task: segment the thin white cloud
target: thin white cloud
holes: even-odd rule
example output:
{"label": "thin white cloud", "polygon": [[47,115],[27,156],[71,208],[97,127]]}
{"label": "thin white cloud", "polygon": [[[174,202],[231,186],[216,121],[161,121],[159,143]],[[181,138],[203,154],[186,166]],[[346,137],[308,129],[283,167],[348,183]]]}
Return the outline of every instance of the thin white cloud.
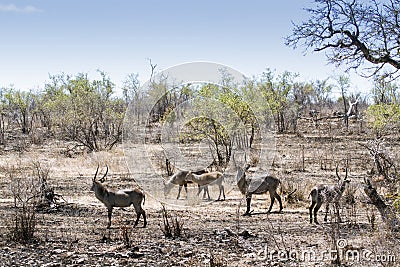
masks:
{"label": "thin white cloud", "polygon": [[13,4],[9,4],[5,5],[4,4],[0,4],[0,12],[8,12],[27,13],[33,13],[42,12],[44,11],[31,5],[29,5],[22,7],[17,7],[17,6]]}

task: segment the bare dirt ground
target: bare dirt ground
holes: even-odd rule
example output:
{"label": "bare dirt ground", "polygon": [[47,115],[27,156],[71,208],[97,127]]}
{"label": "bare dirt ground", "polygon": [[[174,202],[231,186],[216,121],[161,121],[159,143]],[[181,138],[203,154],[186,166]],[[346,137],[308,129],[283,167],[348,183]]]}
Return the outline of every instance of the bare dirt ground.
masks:
{"label": "bare dirt ground", "polygon": [[[62,145],[51,140],[39,146],[32,145],[23,153],[9,151],[0,153],[0,217],[0,266],[331,266],[338,257],[342,266],[400,266],[400,247],[399,234],[388,232],[382,224],[379,213],[368,202],[362,191],[362,179],[373,165],[366,150],[358,144],[369,140],[355,125],[347,132],[337,130],[334,136],[322,125],[317,129],[300,129],[301,134],[277,135],[277,149],[273,165],[273,174],[282,180],[283,196],[293,189],[297,189],[292,199],[284,199],[284,209],[282,213],[266,213],[269,203],[269,195],[253,196],[252,208],[254,212],[251,217],[243,217],[245,202],[236,187],[228,193],[225,201],[204,201],[204,205],[191,207],[165,206],[169,215],[183,224],[183,232],[179,237],[169,238],[164,237],[162,205],[148,194],[144,207],[148,217],[148,228],[142,228],[142,219],[137,228],[132,228],[135,217],[133,207],[114,210],[111,230],[106,229],[107,211],[90,190],[91,181],[98,163],[108,164],[110,171],[109,185],[116,188],[132,186],[132,177],[128,173],[122,149],[118,147],[112,151],[92,154],[82,154],[70,159],[61,153]],[[14,213],[10,181],[4,171],[11,166],[30,166],[34,160],[50,167],[49,182],[54,188],[55,192],[62,195],[68,203],[52,211],[38,212],[35,239],[25,245],[10,240],[10,227]],[[317,183],[326,182],[335,183],[335,164],[344,160],[349,158],[351,184],[347,200],[354,196],[355,202],[343,203],[341,212],[344,223],[338,224],[333,216],[329,216],[328,222],[317,225],[309,223],[308,207],[309,203],[308,196],[311,188]],[[400,139],[392,139],[389,147],[398,158]],[[213,199],[217,197],[216,187],[210,192]],[[177,192],[175,187],[169,197],[174,198]],[[323,222],[322,210],[318,219]],[[272,210],[279,209],[276,203]],[[192,189],[188,194],[195,194]],[[183,192],[182,199],[187,195]]]}

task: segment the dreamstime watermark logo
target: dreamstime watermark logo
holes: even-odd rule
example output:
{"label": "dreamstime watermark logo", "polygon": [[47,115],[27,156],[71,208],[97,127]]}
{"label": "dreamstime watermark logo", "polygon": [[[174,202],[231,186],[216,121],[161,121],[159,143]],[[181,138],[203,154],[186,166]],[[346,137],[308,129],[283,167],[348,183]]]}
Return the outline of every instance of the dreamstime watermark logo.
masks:
{"label": "dreamstime watermark logo", "polygon": [[311,248],[303,249],[279,250],[270,250],[265,245],[264,249],[245,255],[249,258],[259,261],[284,261],[307,262],[334,262],[339,259],[342,261],[350,263],[355,262],[359,263],[364,262],[371,262],[392,263],[396,263],[396,254],[388,251],[380,252],[376,252],[363,248],[356,248],[349,246],[346,239],[339,239],[336,243],[336,248],[332,249],[319,250],[309,249]]}
{"label": "dreamstime watermark logo", "polygon": [[[251,86],[245,76],[237,70],[224,65],[207,62],[195,62],[178,65],[156,74],[137,91],[143,93],[131,102],[126,112],[123,128],[123,145],[126,162],[133,177],[146,192],[161,202],[185,206],[205,203],[197,195],[197,187],[188,188],[193,192],[181,192],[179,201],[175,198],[182,188],[181,181],[170,181],[166,173],[180,170],[189,171],[200,171],[212,166],[222,167],[226,192],[236,187],[235,174],[232,159],[234,154],[236,164],[242,164],[251,159],[258,164],[258,170],[265,173],[270,169],[275,151],[275,142],[274,119],[269,114],[263,95],[256,86]],[[249,148],[250,144],[253,148],[250,157]]]}

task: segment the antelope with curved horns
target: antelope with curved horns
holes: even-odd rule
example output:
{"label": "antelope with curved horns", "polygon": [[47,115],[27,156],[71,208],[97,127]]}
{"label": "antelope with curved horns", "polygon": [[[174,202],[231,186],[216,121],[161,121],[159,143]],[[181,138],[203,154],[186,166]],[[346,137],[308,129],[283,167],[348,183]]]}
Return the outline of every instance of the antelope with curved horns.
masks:
{"label": "antelope with curved horns", "polygon": [[340,223],[341,221],[339,210],[339,203],[343,193],[345,190],[347,184],[351,181],[347,179],[348,175],[348,169],[346,165],[346,174],[344,179],[342,180],[338,172],[338,166],[336,166],[336,175],[338,179],[338,184],[334,185],[330,185],[322,184],[315,186],[310,193],[309,198],[311,195],[311,204],[309,208],[310,222],[311,223],[313,222],[313,218],[312,214],[314,208],[314,223],[319,224],[317,217],[317,213],[321,206],[325,201],[326,205],[326,211],[324,219],[325,223],[327,220],[327,216],[329,209],[329,204],[333,202],[335,209],[337,218]]}
{"label": "antelope with curved horns", "polygon": [[246,205],[247,203],[246,211],[244,215],[247,216],[251,215],[250,209],[252,194],[263,194],[269,192],[271,202],[269,208],[267,212],[271,212],[274,203],[276,198],[278,201],[280,206],[279,213],[281,212],[283,208],[281,198],[277,192],[277,188],[281,183],[279,179],[272,176],[266,175],[255,177],[246,178],[246,171],[251,167],[247,162],[244,168],[237,166],[233,156],[232,158],[235,166],[237,170],[236,179],[237,184],[240,191],[246,198]]}
{"label": "antelope with curved horns", "polygon": [[105,178],[108,172],[108,166],[106,166],[106,172],[101,179],[97,181],[96,178],[99,170],[99,166],[97,166],[97,170],[93,179],[93,183],[91,189],[95,194],[96,198],[100,200],[108,209],[108,224],[107,228],[110,228],[111,224],[112,211],[114,207],[128,207],[132,204],[134,206],[137,216],[134,227],[138,224],[141,214],[143,217],[144,223],[143,227],[146,227],[147,223],[146,218],[146,214],[142,207],[142,201],[144,205],[145,199],[145,195],[142,191],[137,188],[133,189],[124,189],[115,191],[111,189],[107,188],[102,184],[105,180]]}

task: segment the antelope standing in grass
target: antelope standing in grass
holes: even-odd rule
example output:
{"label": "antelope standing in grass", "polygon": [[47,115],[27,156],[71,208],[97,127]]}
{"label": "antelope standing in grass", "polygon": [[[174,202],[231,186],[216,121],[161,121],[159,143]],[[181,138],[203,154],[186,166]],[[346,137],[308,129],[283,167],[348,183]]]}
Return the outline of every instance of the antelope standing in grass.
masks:
{"label": "antelope standing in grass", "polygon": [[93,179],[93,183],[91,189],[95,194],[96,198],[100,200],[108,209],[108,224],[107,228],[111,228],[111,222],[112,212],[114,207],[128,207],[132,204],[134,206],[137,216],[134,227],[138,224],[141,214],[143,217],[144,223],[143,227],[146,227],[147,224],[145,212],[142,207],[142,201],[144,205],[145,199],[145,195],[142,191],[137,188],[133,189],[124,189],[116,191],[107,188],[102,184],[105,180],[105,178],[108,172],[108,166],[105,174],[100,180],[96,180],[99,168],[98,165],[95,175]]}
{"label": "antelope standing in grass", "polygon": [[246,209],[245,216],[251,215],[250,209],[252,194],[263,194],[269,191],[271,201],[270,206],[267,212],[271,212],[275,199],[277,199],[279,203],[280,207],[279,212],[283,210],[281,198],[277,193],[277,189],[280,184],[280,180],[272,176],[264,175],[256,177],[246,178],[246,171],[250,168],[250,164],[246,164],[244,168],[236,166],[237,170],[236,181],[238,186],[241,193],[246,196],[246,202],[247,206]]}
{"label": "antelope standing in grass", "polygon": [[221,172],[215,171],[216,172],[205,173],[198,175],[191,172],[189,172],[186,176],[186,180],[198,184],[199,187],[197,196],[198,195],[200,194],[202,188],[204,188],[204,195],[203,197],[204,199],[206,192],[208,196],[208,200],[211,200],[208,189],[208,185],[215,184],[217,184],[219,188],[219,195],[217,200],[220,200],[221,196],[222,193],[223,197],[223,200],[225,200],[225,194],[224,190],[223,181],[224,180],[223,175]]}
{"label": "antelope standing in grass", "polygon": [[338,172],[338,167],[336,167],[336,175],[338,179],[338,185],[329,185],[321,184],[314,187],[310,192],[309,197],[311,196],[311,204],[309,208],[310,222],[311,224],[313,221],[313,210],[314,212],[314,223],[319,224],[317,217],[317,213],[321,206],[325,201],[326,205],[326,211],[324,219],[325,223],[327,220],[327,216],[329,209],[329,205],[331,202],[334,206],[337,218],[340,223],[341,221],[339,210],[339,203],[343,193],[345,190],[347,184],[351,181],[347,178],[348,174],[348,170],[346,166],[346,174],[344,179],[342,180]]}

